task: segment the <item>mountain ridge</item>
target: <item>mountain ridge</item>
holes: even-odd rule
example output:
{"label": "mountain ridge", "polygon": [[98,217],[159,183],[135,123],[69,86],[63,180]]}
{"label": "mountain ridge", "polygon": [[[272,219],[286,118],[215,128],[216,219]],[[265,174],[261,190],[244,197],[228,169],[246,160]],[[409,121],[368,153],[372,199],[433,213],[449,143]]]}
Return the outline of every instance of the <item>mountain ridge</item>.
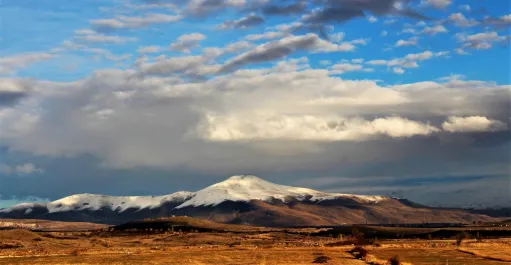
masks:
{"label": "mountain ridge", "polygon": [[115,224],[140,219],[173,215],[183,215],[211,220],[224,223],[237,223],[268,226],[321,225],[337,225],[347,223],[447,222],[464,223],[475,221],[494,221],[492,217],[455,209],[441,209],[425,206],[406,200],[383,196],[372,196],[323,192],[311,189],[276,184],[252,175],[237,175],[195,192],[183,191],[161,196],[113,196],[85,193],[68,196],[52,202],[44,203],[24,203],[0,210],[0,218],[35,218],[62,221],[82,221]]}

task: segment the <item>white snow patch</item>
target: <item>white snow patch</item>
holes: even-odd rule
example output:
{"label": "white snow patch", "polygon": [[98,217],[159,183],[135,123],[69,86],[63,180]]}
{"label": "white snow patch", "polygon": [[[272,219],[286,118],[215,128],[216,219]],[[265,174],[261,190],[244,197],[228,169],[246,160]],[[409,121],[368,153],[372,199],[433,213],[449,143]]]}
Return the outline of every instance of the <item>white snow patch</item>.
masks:
{"label": "white snow patch", "polygon": [[71,211],[76,210],[98,210],[102,208],[106,208],[114,211],[121,212],[131,208],[136,209],[155,208],[166,202],[179,201],[181,202],[193,196],[193,192],[180,191],[169,195],[161,196],[112,196],[92,194],[79,194],[73,195],[48,203],[22,203],[0,211],[5,213],[13,211],[26,209],[25,214],[29,214],[35,206],[39,206],[46,207],[50,213]]}
{"label": "white snow patch", "polygon": [[294,187],[275,184],[264,180],[252,175],[243,175],[239,176],[234,176],[222,182],[218,183],[196,192],[194,196],[175,208],[178,209],[190,206],[215,206],[226,201],[242,201],[247,202],[253,200],[259,200],[268,201],[274,199],[285,201],[290,197],[301,201],[305,200],[318,201],[329,200],[347,197],[375,203],[388,198],[383,196],[365,196],[346,194],[332,193],[328,193],[305,188]]}

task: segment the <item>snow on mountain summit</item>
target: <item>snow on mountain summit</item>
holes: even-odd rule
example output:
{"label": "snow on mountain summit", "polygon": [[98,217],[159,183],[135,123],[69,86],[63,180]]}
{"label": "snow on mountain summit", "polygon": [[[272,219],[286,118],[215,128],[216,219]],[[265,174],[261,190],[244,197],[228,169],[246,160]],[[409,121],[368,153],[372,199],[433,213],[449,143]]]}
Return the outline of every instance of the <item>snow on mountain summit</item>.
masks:
{"label": "snow on mountain summit", "polygon": [[247,202],[253,200],[260,200],[267,201],[273,199],[285,201],[289,196],[298,200],[305,200],[318,201],[334,199],[344,197],[354,197],[366,201],[377,202],[386,198],[381,196],[363,196],[346,194],[328,193],[310,189],[281,185],[272,183],[252,175],[240,175],[233,176],[224,181],[218,183],[196,192],[194,196],[175,208],[179,209],[190,206],[215,206],[225,201],[243,201]]}
{"label": "snow on mountain summit", "polygon": [[45,208],[51,213],[86,210],[91,211],[106,209],[120,213],[128,209],[153,209],[161,206],[168,202],[177,205],[176,209],[187,207],[214,206],[226,201],[243,202],[248,202],[254,200],[260,200],[264,201],[279,200],[286,202],[289,199],[303,201],[308,200],[316,202],[341,198],[351,198],[367,202],[375,203],[388,198],[381,196],[367,196],[333,193],[328,193],[305,188],[295,187],[275,184],[252,175],[240,175],[233,176],[223,181],[203,189],[197,192],[189,192],[183,191],[163,196],[112,196],[92,194],[78,194],[69,196],[52,202],[44,203],[25,203],[16,205],[6,209],[0,209],[0,213],[9,213],[15,211],[24,211],[27,215],[37,208]]}
{"label": "snow on mountain summit", "polygon": [[178,200],[183,202],[194,194],[190,192],[181,191],[169,195],[159,196],[113,196],[90,194],[80,194],[69,196],[47,204],[47,207],[50,213],[53,212],[66,211],[76,209],[84,209],[97,210],[103,207],[106,207],[121,212],[129,208],[137,208],[141,209],[148,208],[154,208],[159,206],[165,202]]}
{"label": "snow on mountain summit", "polygon": [[193,196],[193,192],[180,191],[169,195],[161,196],[112,196],[93,194],[77,194],[62,198],[58,200],[46,203],[24,203],[13,206],[10,208],[0,210],[0,212],[7,212],[17,210],[26,209],[29,213],[31,208],[38,206],[47,208],[49,213],[70,211],[77,210],[90,210],[94,211],[103,208],[107,208],[113,211],[122,212],[130,208],[139,209],[143,209],[147,208],[151,209],[159,206],[166,202],[182,202]]}

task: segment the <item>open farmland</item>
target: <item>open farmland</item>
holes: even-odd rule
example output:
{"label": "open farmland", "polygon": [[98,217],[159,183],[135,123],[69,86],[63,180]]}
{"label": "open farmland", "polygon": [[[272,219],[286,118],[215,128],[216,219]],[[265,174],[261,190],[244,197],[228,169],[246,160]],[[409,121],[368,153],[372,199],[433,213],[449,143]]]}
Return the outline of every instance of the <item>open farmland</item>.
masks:
{"label": "open farmland", "polygon": [[466,264],[477,265],[508,264],[511,260],[511,240],[505,238],[469,239],[463,240],[458,247],[455,239],[366,239],[364,248],[368,251],[368,256],[363,260],[356,259],[349,252],[357,243],[357,239],[349,234],[341,236],[324,235],[325,229],[289,229],[265,228],[231,225],[223,225],[215,226],[215,223],[188,218],[176,218],[171,221],[176,227],[170,231],[115,231],[111,229],[103,229],[92,232],[34,232],[18,229],[0,231],[0,264],[184,264],[227,264],[274,264],[295,265],[320,263],[353,265],[362,264],[385,264],[391,256],[398,256],[403,264],[430,265],[450,264],[459,265]]}

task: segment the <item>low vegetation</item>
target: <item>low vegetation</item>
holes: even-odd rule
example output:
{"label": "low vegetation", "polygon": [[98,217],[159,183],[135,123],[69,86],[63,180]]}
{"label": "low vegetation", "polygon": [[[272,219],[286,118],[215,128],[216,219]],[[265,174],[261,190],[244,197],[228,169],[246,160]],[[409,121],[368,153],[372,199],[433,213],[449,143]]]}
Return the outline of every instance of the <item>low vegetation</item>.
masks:
{"label": "low vegetation", "polygon": [[5,249],[12,249],[23,248],[23,245],[21,243],[13,242],[0,242],[0,250]]}
{"label": "low vegetation", "polygon": [[389,259],[388,261],[389,265],[400,265],[402,264],[400,260],[399,256],[394,256],[390,258]]}
{"label": "low vegetation", "polygon": [[315,257],[312,263],[320,264],[327,263],[332,259],[330,258],[329,257],[324,255],[320,255],[320,256]]}
{"label": "low vegetation", "polygon": [[478,250],[470,249],[458,248],[458,251],[476,256],[482,258],[490,260],[509,262],[511,262],[511,254],[504,252],[507,251],[511,251],[511,248],[507,250],[491,249],[490,250],[486,249]]}
{"label": "low vegetation", "polygon": [[[478,237],[476,232],[462,233],[463,229],[453,230],[457,233],[440,240],[434,236],[428,237],[426,232],[423,238],[406,239],[385,238],[384,234],[393,235],[397,232],[410,235],[413,228],[376,228],[361,226],[347,228],[341,233],[323,228],[289,229],[248,227],[232,225],[218,226],[211,222],[195,222],[194,220],[181,218],[172,220],[175,229],[165,230],[132,230],[116,231],[100,230],[92,232],[32,232],[25,230],[10,230],[0,231],[0,264],[134,264],[167,264],[170,259],[174,264],[191,265],[199,264],[294,265],[316,264],[371,265],[435,265],[446,264],[446,260],[453,264],[490,265],[498,261],[511,261],[511,239],[497,239],[485,236],[484,240],[470,239],[471,235]],[[161,221],[165,222],[169,220],[146,220],[145,222]],[[200,230],[207,227],[214,229],[206,231]],[[384,231],[377,235],[372,231]]]}
{"label": "low vegetation", "polygon": [[365,259],[367,256],[367,250],[364,248],[360,246],[357,246],[355,247],[349,251],[356,259]]}
{"label": "low vegetation", "polygon": [[460,233],[456,235],[456,245],[459,247],[464,242],[462,241],[468,238],[468,234],[464,231],[460,232]]}

